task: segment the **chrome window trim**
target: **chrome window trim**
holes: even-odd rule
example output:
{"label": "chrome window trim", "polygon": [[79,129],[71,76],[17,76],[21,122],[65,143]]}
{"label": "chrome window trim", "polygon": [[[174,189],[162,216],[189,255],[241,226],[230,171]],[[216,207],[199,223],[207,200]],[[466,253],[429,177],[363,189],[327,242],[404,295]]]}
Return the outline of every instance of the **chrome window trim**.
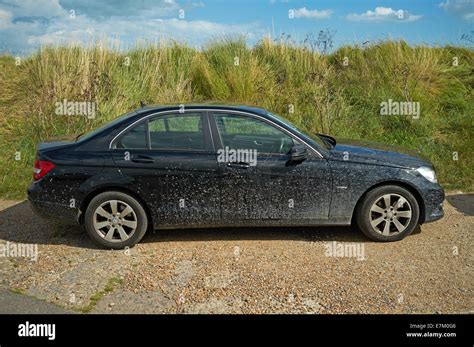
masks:
{"label": "chrome window trim", "polygon": [[[216,112],[232,114],[241,114],[257,118],[269,123],[290,136],[309,147],[310,149],[322,159],[324,156],[317,150],[312,146],[295,134],[269,119],[266,118],[260,115],[249,112],[235,110],[217,109],[192,109],[186,110],[186,107],[183,114],[187,112],[207,112],[209,113]],[[159,115],[163,115],[175,113],[180,113],[180,110],[168,110],[166,111],[161,111],[147,115],[137,120],[122,130],[110,141],[109,146],[109,150],[116,149],[111,147],[115,140],[126,131],[138,123],[152,117]]]}

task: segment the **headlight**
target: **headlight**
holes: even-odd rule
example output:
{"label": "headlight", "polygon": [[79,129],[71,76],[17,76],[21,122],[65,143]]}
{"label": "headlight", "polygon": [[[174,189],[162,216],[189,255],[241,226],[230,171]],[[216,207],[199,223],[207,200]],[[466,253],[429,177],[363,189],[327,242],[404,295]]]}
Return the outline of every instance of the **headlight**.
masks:
{"label": "headlight", "polygon": [[428,167],[421,167],[415,170],[418,172],[425,178],[429,181],[433,183],[437,183],[437,180],[436,175],[434,170]]}

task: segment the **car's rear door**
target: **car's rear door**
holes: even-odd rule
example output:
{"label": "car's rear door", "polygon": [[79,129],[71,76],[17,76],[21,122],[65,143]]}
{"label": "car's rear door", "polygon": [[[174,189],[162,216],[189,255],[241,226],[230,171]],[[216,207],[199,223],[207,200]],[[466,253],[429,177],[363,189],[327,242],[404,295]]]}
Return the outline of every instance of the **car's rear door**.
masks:
{"label": "car's rear door", "polygon": [[119,167],[125,176],[133,180],[135,184],[139,185],[141,193],[152,211],[156,226],[180,225],[185,226],[212,224],[220,219],[219,190],[219,171],[216,158],[216,154],[211,139],[208,119],[205,113],[190,110],[183,112],[170,112],[151,116],[129,129],[116,140],[111,149],[115,164]]}
{"label": "car's rear door", "polygon": [[[258,225],[273,224],[278,220],[285,224],[310,224],[319,220],[326,220],[329,214],[331,183],[331,174],[327,161],[309,151],[309,157],[303,162],[296,164],[289,164],[289,153],[292,147],[299,143],[297,138],[266,119],[255,115],[239,113],[213,111],[209,113],[213,135],[218,153],[218,163],[223,172],[221,196],[222,219],[237,224],[244,222]],[[243,153],[247,150],[256,152],[256,163],[250,163],[239,157],[221,156],[219,154],[228,152],[237,153],[240,149]]]}

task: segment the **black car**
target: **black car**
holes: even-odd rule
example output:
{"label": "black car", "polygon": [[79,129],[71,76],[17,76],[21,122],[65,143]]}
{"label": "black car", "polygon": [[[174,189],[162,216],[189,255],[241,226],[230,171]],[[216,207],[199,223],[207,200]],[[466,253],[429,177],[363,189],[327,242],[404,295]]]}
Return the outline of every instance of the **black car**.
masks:
{"label": "black car", "polygon": [[39,145],[34,171],[34,181],[28,189],[28,197],[34,210],[42,216],[83,225],[92,239],[104,247],[116,249],[134,245],[141,240],[147,230],[169,228],[217,227],[350,225],[353,221],[368,238],[377,241],[396,241],[408,235],[420,224],[440,219],[443,215],[444,191],[437,181],[432,164],[414,153],[397,148],[362,142],[338,140],[326,135],[312,134],[299,129],[285,120],[262,109],[247,107],[194,105],[169,107],[145,107],[129,113],[94,131],[70,141],[46,142]]}

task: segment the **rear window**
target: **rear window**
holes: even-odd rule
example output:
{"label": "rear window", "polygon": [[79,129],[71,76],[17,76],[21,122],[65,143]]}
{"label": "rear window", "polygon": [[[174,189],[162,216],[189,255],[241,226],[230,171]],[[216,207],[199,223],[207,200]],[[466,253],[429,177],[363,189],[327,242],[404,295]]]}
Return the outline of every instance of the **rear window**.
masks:
{"label": "rear window", "polygon": [[[146,149],[148,148],[156,150],[206,150],[201,114],[199,113],[188,113],[186,114],[172,114],[161,116],[145,121],[129,130],[117,139],[115,147],[122,149]],[[147,140],[149,137],[149,144]]]}
{"label": "rear window", "polygon": [[116,148],[135,149],[147,149],[146,132],[146,121],[140,125],[134,127],[129,130],[123,135],[119,138],[116,144]]}
{"label": "rear window", "polygon": [[176,150],[204,150],[205,148],[204,135],[202,125],[202,119],[199,113],[193,114],[174,114],[160,117],[150,120],[149,123],[150,141],[151,149],[161,149],[165,150],[169,149]]}
{"label": "rear window", "polygon": [[124,120],[128,117],[136,113],[137,112],[133,111],[118,117],[112,121],[103,125],[102,126],[87,133],[83,134],[79,136],[77,142],[85,141],[85,140],[89,139],[103,131],[105,131],[113,127]]}

